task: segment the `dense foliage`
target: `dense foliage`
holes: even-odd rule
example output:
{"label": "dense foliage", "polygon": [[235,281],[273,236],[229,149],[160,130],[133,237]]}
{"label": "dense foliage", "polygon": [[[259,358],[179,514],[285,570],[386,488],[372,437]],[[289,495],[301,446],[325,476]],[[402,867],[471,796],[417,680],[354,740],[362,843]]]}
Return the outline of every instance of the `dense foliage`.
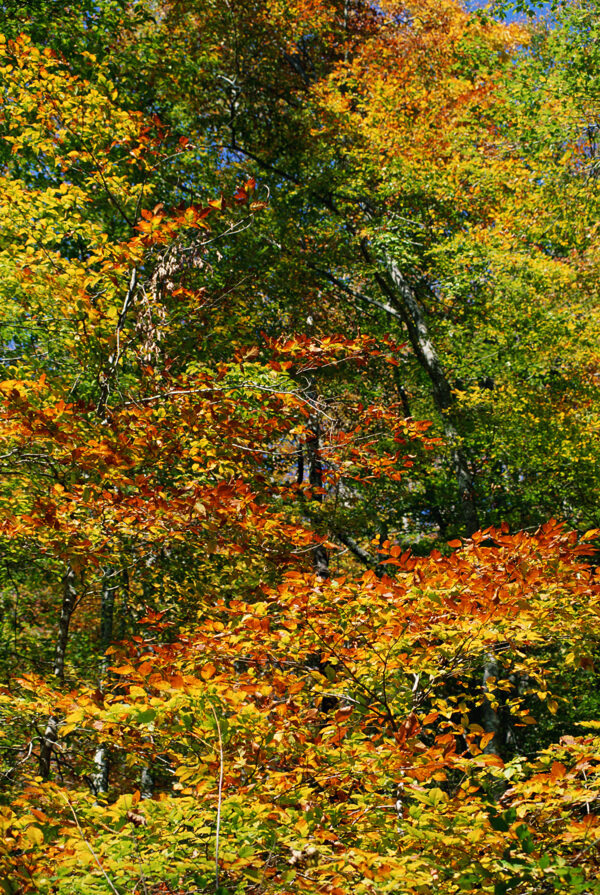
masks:
{"label": "dense foliage", "polygon": [[544,18],[522,1],[523,19],[449,0],[102,0],[69,5],[54,0],[0,3],[0,607],[0,890],[81,895],[376,893],[600,893],[600,585],[594,564],[600,532],[599,267],[600,4],[595,0],[558,1]]}

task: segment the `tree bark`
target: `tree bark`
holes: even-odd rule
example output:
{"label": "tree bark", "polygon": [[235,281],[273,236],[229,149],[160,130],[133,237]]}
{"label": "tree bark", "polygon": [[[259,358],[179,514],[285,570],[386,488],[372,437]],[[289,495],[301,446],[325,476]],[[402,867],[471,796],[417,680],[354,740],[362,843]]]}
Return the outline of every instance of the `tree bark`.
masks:
{"label": "tree bark", "polygon": [[[311,412],[307,426],[309,433],[306,442],[306,450],[308,469],[308,478],[312,491],[311,498],[318,503],[323,503],[323,469],[320,448],[321,429],[314,380],[311,376],[308,392],[311,406]],[[329,577],[329,555],[328,550],[320,544],[313,549],[313,565],[318,576],[324,579]]]}
{"label": "tree bark", "polygon": [[[434,405],[441,418],[444,434],[450,446],[458,491],[458,504],[463,524],[469,536],[479,529],[479,522],[476,506],[474,485],[468,462],[461,444],[461,440],[452,417],[454,399],[451,387],[429,333],[423,307],[414,290],[406,280],[395,261],[388,256],[384,258],[386,277],[379,273],[375,275],[378,283],[390,300],[398,309],[406,325],[410,342],[417,358],[431,383]],[[368,261],[372,262],[371,256],[363,243],[363,252]]]}
{"label": "tree bark", "polygon": [[140,786],[141,799],[147,800],[153,798],[154,785],[154,781],[149,765],[143,768],[141,775]]}
{"label": "tree bark", "polygon": [[[350,286],[338,277],[314,265],[309,265],[313,270],[356,300],[368,303],[402,322],[406,327],[411,346],[420,365],[430,381],[434,405],[441,418],[444,434],[451,449],[451,457],[457,483],[459,512],[466,532],[469,536],[479,529],[479,521],[476,507],[474,483],[467,459],[453,417],[454,398],[451,386],[430,336],[423,307],[417,295],[404,276],[395,261],[386,255],[382,263],[374,258],[363,239],[361,246],[363,256],[367,262],[375,268],[375,279],[388,301],[380,301]],[[406,393],[402,391],[400,395],[405,416],[410,414]]]}
{"label": "tree bark", "polygon": [[483,728],[486,733],[492,733],[493,737],[485,747],[483,751],[488,754],[501,755],[502,726],[499,714],[493,706],[488,695],[489,690],[487,681],[491,678],[498,679],[499,673],[499,664],[494,653],[491,652],[485,656],[483,676],[484,701],[482,714]]}
{"label": "tree bark", "polygon": [[[103,575],[101,594],[101,623],[100,627],[102,656],[100,668],[100,677],[98,687],[101,692],[104,690],[108,668],[108,659],[106,652],[113,638],[113,629],[115,594],[117,585],[110,583],[108,572]],[[109,752],[106,744],[100,743],[94,757],[95,772],[92,776],[92,789],[97,796],[108,792],[109,774]]]}
{"label": "tree bark", "polygon": [[340,543],[347,547],[350,552],[361,562],[369,568],[373,568],[376,564],[372,555],[365,550],[351,537],[340,530],[336,529],[334,535]]}
{"label": "tree bark", "polygon": [[[61,684],[64,680],[65,661],[70,622],[76,605],[77,595],[75,587],[75,576],[72,567],[68,564],[63,580],[63,597],[59,622],[59,630],[55,650],[53,673]],[[58,726],[59,722],[56,716],[49,717],[42,739],[39,760],[39,767],[40,775],[45,779],[49,778],[52,754],[58,738]]]}

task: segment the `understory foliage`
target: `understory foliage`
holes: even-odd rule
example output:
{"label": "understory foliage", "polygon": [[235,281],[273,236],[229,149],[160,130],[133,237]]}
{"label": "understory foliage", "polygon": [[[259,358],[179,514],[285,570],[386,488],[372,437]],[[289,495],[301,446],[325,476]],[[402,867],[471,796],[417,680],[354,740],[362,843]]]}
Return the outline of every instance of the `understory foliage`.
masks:
{"label": "understory foliage", "polygon": [[599,517],[598,166],[600,8],[595,0],[556,3],[548,17],[504,18],[453,0],[225,0],[113,0],[76,4],[8,1],[0,5],[0,785],[0,892],[73,894],[367,895],[600,893],[600,584],[595,568]]}

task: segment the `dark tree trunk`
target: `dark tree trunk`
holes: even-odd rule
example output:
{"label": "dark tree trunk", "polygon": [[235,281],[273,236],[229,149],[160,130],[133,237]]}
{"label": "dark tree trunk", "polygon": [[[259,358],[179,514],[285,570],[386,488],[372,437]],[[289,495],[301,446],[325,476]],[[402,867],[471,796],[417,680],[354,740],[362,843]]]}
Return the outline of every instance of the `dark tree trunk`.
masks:
{"label": "dark tree trunk", "polygon": [[[319,503],[323,503],[323,468],[320,447],[321,432],[319,412],[317,404],[317,397],[313,379],[311,380],[308,392],[311,405],[311,412],[307,426],[309,433],[306,442],[306,451],[308,466],[308,478],[312,493],[312,500]],[[313,550],[313,565],[318,576],[322,578],[329,578],[329,552],[324,546],[319,544]]]}
{"label": "dark tree trunk", "polygon": [[[72,568],[68,564],[63,580],[63,597],[59,622],[59,630],[55,650],[53,672],[57,679],[62,683],[64,679],[65,662],[71,618],[76,605],[77,597],[75,586],[75,576]],[[39,767],[40,775],[45,779],[49,778],[52,755],[58,736],[58,728],[59,722],[57,716],[51,716],[48,721],[42,738],[39,759]]]}

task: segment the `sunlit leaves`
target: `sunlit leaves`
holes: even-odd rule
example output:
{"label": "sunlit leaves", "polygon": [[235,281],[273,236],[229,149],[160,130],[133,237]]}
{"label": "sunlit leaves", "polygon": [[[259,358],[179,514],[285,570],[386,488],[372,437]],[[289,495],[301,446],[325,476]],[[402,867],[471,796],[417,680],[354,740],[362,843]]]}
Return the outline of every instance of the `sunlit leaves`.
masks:
{"label": "sunlit leaves", "polygon": [[[592,891],[598,876],[596,671],[600,596],[590,557],[597,524],[581,539],[555,522],[510,535],[507,524],[459,538],[448,458],[465,445],[485,517],[511,515],[497,495],[519,502],[514,518],[539,518],[549,476],[532,485],[532,469],[567,469],[560,493],[576,493],[578,461],[595,464],[597,356],[594,328],[595,225],[567,207],[580,196],[590,218],[596,202],[581,178],[592,169],[573,131],[574,106],[559,95],[565,66],[556,66],[549,116],[532,114],[535,99],[518,67],[539,64],[523,28],[472,15],[455,2],[217,4],[191,1],[162,7],[119,36],[106,59],[66,59],[26,37],[2,44],[2,327],[6,374],[0,385],[0,430],[3,635],[0,749],[8,794],[1,812],[0,878],[6,892],[98,892],[374,893]],[[424,312],[421,323],[386,297],[384,256],[393,257]],[[449,382],[447,404],[436,403],[423,359],[435,346]],[[59,673],[52,648],[57,625],[67,646]],[[49,717],[56,731],[49,767],[42,766]],[[107,792],[96,783],[100,763],[109,769]],[[65,605],[65,580],[77,591],[73,606]],[[315,573],[317,547],[329,564]]]}

